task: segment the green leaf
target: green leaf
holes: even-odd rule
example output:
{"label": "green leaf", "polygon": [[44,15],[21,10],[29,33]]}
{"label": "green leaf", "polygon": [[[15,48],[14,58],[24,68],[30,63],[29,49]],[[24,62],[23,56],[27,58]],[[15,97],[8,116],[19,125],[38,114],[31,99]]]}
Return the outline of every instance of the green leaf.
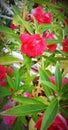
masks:
{"label": "green leaf", "polygon": [[53,121],[55,118],[58,111],[58,100],[56,99],[52,102],[50,103],[52,104],[50,104],[45,112],[44,116],[42,121],[41,130],[47,130],[47,129]]}
{"label": "green leaf", "polygon": [[[40,66],[39,70],[41,83],[42,81],[45,82],[45,80],[48,81],[50,81],[48,76],[47,71],[44,71]],[[50,88],[46,87],[48,86],[43,86],[43,87],[45,91],[45,93],[47,97],[50,96],[51,93]]]}
{"label": "green leaf", "polygon": [[20,73],[18,69],[15,74],[15,82],[16,90],[20,89],[19,88],[20,80]]}
{"label": "green leaf", "polygon": [[59,91],[61,90],[62,86],[62,75],[60,71],[60,67],[58,63],[57,62],[55,73],[55,77],[56,85]]}
{"label": "green leaf", "polygon": [[47,71],[43,70],[40,66],[39,68],[40,78],[42,82],[42,80],[45,81],[45,80],[50,81],[48,76]]}
{"label": "green leaf", "polygon": [[19,24],[23,24],[27,31],[31,34],[33,34],[33,30],[28,22],[27,22],[22,18],[18,15],[15,15],[14,20],[18,21]]}
{"label": "green leaf", "polygon": [[41,34],[45,31],[51,28],[51,23],[50,25],[46,24],[40,24],[37,29],[37,32]]}
{"label": "green leaf", "polygon": [[19,14],[21,14],[21,10],[16,6],[12,6],[12,8],[15,14],[21,15]]}
{"label": "green leaf", "polygon": [[19,35],[17,34],[11,29],[5,26],[0,26],[0,32],[6,33],[4,34],[10,36],[7,38],[11,38],[14,39],[14,40],[19,42],[20,45],[20,42]]}
{"label": "green leaf", "polygon": [[15,82],[14,81],[10,76],[6,75],[7,80],[10,87],[10,88],[14,88],[12,89],[16,90],[15,86]]}
{"label": "green leaf", "polygon": [[60,111],[64,117],[68,119],[68,109],[62,108],[60,106]]}
{"label": "green leaf", "polygon": [[63,94],[68,93],[68,81],[64,86],[63,88],[62,86],[62,94],[65,95]]}
{"label": "green leaf", "polygon": [[44,55],[43,56],[47,61],[51,63],[56,64],[56,56],[55,58],[50,56],[49,57]]}
{"label": "green leaf", "polygon": [[20,63],[20,60],[14,57],[10,56],[1,56],[0,59],[0,65],[9,65],[15,63]]}
{"label": "green leaf", "polygon": [[24,130],[22,128],[22,124],[18,118],[17,119],[14,123],[12,127],[12,130],[17,130],[15,129],[20,130]]}
{"label": "green leaf", "polygon": [[0,115],[9,115],[14,116],[12,115],[17,116],[25,116],[29,114],[33,114],[44,111],[46,109],[46,105],[42,104],[40,104],[36,103],[38,104],[34,104],[20,105],[16,106],[13,108],[12,108],[9,110],[4,111],[0,113]]}
{"label": "green leaf", "polygon": [[50,88],[56,92],[58,93],[58,88],[56,86],[49,82],[45,80],[46,81],[42,81],[43,85],[44,85]]}
{"label": "green leaf", "polygon": [[11,95],[12,93],[6,88],[0,87],[0,98]]}
{"label": "green leaf", "polygon": [[67,94],[63,95],[62,98],[63,101],[68,100],[68,92],[67,90]]}
{"label": "green leaf", "polygon": [[53,44],[62,43],[62,40],[60,39],[56,40],[52,39],[46,39],[47,46],[48,45]]}
{"label": "green leaf", "polygon": [[31,98],[20,96],[14,96],[13,99],[18,102],[24,104],[30,104],[43,103],[43,100],[39,97]]}

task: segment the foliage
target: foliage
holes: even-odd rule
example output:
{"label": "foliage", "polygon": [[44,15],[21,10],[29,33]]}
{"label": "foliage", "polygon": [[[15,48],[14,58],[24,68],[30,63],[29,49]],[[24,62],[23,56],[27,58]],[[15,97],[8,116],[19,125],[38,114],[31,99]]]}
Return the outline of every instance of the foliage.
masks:
{"label": "foliage", "polygon": [[[1,108],[0,106],[1,111],[0,113],[2,120],[4,116],[6,116],[10,118],[10,116],[16,116],[17,118],[11,128],[12,130],[17,129],[23,130],[25,126],[27,129],[31,130],[31,129],[30,125],[33,124],[32,128],[34,129],[32,130],[37,130],[34,126],[38,119],[39,119],[40,115],[44,114],[42,121],[42,123],[40,129],[43,130],[47,130],[53,122],[55,119],[58,113],[59,113],[66,119],[64,120],[68,120],[68,76],[67,78],[68,70],[67,68],[68,64],[68,43],[67,41],[65,47],[63,44],[64,40],[68,39],[68,23],[64,21],[68,16],[67,11],[68,9],[65,2],[64,1],[65,6],[64,7],[63,2],[59,1],[61,2],[56,1],[54,5],[51,0],[47,1],[41,0],[29,0],[31,1],[24,0],[23,5],[22,3],[22,8],[20,8],[15,5],[12,6],[12,10],[14,13],[12,17],[12,21],[10,21],[10,25],[7,25],[5,18],[1,19],[0,30],[0,44],[1,42],[0,49],[1,50],[0,57],[0,67],[3,66],[5,67],[5,72],[4,70],[0,70],[0,97],[1,103],[0,101]],[[39,24],[39,22],[36,16],[32,16],[32,10],[35,9],[35,6],[39,7],[40,5],[43,10],[42,12],[42,16],[48,12],[52,13],[53,17],[51,23],[44,23],[44,22],[45,16],[42,23]],[[40,44],[44,44],[45,42],[45,51],[44,48],[41,55],[32,56],[34,55],[29,55],[32,53],[34,54],[33,46],[35,50],[36,48],[36,54],[40,52],[42,52],[41,51],[43,47],[39,48]],[[12,108],[7,110],[4,109],[7,104],[12,104]],[[13,72],[12,73],[8,72],[7,71],[6,67],[10,68],[9,69],[13,68]],[[17,52],[15,57],[12,52]],[[63,11],[58,10],[60,9],[61,7]],[[20,58],[19,56],[16,55],[20,53]],[[16,69],[16,66],[13,65],[18,65]],[[3,21],[4,19],[5,23]],[[23,128],[22,126],[23,123]]]}

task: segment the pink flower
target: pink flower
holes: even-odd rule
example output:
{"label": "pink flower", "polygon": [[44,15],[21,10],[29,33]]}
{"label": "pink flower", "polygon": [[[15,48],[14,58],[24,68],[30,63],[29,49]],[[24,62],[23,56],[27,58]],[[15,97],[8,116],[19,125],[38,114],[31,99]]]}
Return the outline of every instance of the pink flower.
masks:
{"label": "pink flower", "polygon": [[6,67],[2,65],[0,65],[0,86],[5,86],[7,84],[6,77],[6,73],[10,76],[13,71],[13,69],[11,68]]}
{"label": "pink flower", "polygon": [[[68,78],[63,78],[62,81],[62,87],[68,82]],[[56,77],[52,76],[51,75],[50,80],[54,85],[56,84],[55,79],[55,78]]]}
{"label": "pink flower", "polygon": [[21,52],[28,55],[28,56],[33,57],[39,56],[43,54],[42,53],[46,50],[46,44],[43,37],[42,39],[41,36],[38,34],[28,35],[30,34],[21,34],[20,37],[20,39],[22,43],[21,48]]}
{"label": "pink flower", "polygon": [[[68,130],[68,126],[67,121],[61,114],[57,114],[56,118],[55,119],[52,123],[47,130]],[[40,130],[42,122],[43,116],[43,114],[36,123],[35,126],[35,128],[38,128],[36,129]]]}
{"label": "pink flower", "polygon": [[49,12],[48,13],[43,11],[43,8],[42,7],[38,7],[32,10],[32,14],[36,19],[39,24],[50,24],[53,18],[52,14]]}
{"label": "pink flower", "polygon": [[[56,39],[56,36],[54,34],[50,33],[47,31],[43,33],[43,38],[44,36],[45,40],[50,39]],[[47,45],[47,47],[50,51],[51,52],[55,51],[57,47],[57,44],[49,44],[51,45]]]}
{"label": "pink flower", "polygon": [[68,38],[65,38],[62,43],[63,46],[63,50],[61,51],[68,52]]}
{"label": "pink flower", "polygon": [[[13,125],[17,117],[15,116],[3,116],[3,121],[6,125],[11,126]],[[13,107],[9,105],[5,107],[4,110],[7,110]]]}
{"label": "pink flower", "polygon": [[23,95],[25,97],[32,98],[33,97],[32,94],[31,94],[28,92],[24,92]]}

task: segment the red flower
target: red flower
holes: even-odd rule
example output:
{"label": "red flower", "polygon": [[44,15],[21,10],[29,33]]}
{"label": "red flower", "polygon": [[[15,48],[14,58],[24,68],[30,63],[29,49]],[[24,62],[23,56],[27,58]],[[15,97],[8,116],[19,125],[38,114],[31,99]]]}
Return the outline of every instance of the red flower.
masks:
{"label": "red flower", "polygon": [[6,35],[4,33],[0,33],[0,37],[4,37]]}
{"label": "red flower", "polygon": [[[6,125],[11,126],[13,125],[17,117],[15,116],[3,116],[3,121]],[[5,107],[4,110],[7,110],[13,107],[13,106],[8,105],[8,106]]]}
{"label": "red flower", "polygon": [[[68,126],[67,121],[61,114],[57,114],[56,118],[55,119],[48,129],[46,130],[68,130]],[[35,128],[38,128],[36,129],[40,130],[42,122],[43,116],[43,114],[36,123],[35,126]]]}
{"label": "red flower", "polygon": [[38,7],[32,10],[32,14],[36,19],[39,24],[50,24],[53,18],[52,14],[49,12],[48,13],[43,11],[43,8],[42,7]]}
{"label": "red flower", "polygon": [[66,25],[68,25],[68,18],[66,18],[65,21]]}
{"label": "red flower", "polygon": [[0,66],[0,86],[5,86],[6,84],[5,77],[6,79],[6,69],[7,71],[6,67],[5,67],[1,65]]}
{"label": "red flower", "polygon": [[[46,39],[56,39],[56,36],[54,34],[50,33],[47,31],[45,33],[44,31],[43,37]],[[47,45],[47,46],[51,53],[52,52],[55,50],[56,50],[57,46],[57,44],[49,44],[51,45]]]}
{"label": "red flower", "polygon": [[10,27],[13,31],[14,30],[18,27],[16,26],[12,23],[11,22]]}
{"label": "red flower", "polygon": [[11,21],[10,28],[13,30],[17,29],[17,27],[18,29],[20,25],[16,26],[13,22],[14,21]]}
{"label": "red flower", "polygon": [[7,71],[6,67],[5,67],[1,65],[0,66],[0,80],[4,80],[2,79],[6,78],[6,69]]}
{"label": "red flower", "polygon": [[5,86],[7,84],[6,77],[6,73],[10,76],[13,71],[13,69],[11,68],[5,67],[1,65],[0,66],[0,86]]}
{"label": "red flower", "polygon": [[22,43],[21,48],[21,52],[25,54],[26,54],[31,57],[34,57],[42,55],[42,54],[45,50],[46,48],[46,44],[43,37],[42,39],[41,36],[38,34],[28,35],[30,34],[21,34],[20,37],[20,39]]}
{"label": "red flower", "polygon": [[65,38],[62,43],[63,46],[63,50],[61,51],[68,52],[68,38]]}
{"label": "red flower", "polygon": [[60,7],[57,9],[61,12],[63,12],[63,9]]}
{"label": "red flower", "polygon": [[[68,82],[68,78],[63,78],[62,81],[62,87]],[[50,79],[51,82],[55,85],[56,84],[54,76],[51,76]]]}
{"label": "red flower", "polygon": [[14,68],[7,68],[7,74],[10,76],[14,70],[12,69]]}

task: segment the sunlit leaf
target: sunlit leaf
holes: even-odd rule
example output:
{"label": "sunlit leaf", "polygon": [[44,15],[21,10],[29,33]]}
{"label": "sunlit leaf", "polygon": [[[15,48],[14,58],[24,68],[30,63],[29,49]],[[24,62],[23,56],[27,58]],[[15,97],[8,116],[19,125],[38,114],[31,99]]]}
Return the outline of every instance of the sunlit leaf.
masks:
{"label": "sunlit leaf", "polygon": [[0,65],[9,65],[15,63],[19,63],[22,62],[18,59],[14,57],[10,56],[1,56],[0,59]]}
{"label": "sunlit leaf", "polygon": [[25,116],[29,114],[33,114],[44,111],[46,109],[46,105],[39,103],[41,104],[32,104],[22,105],[14,106],[16,107],[9,109],[11,110],[7,110],[0,113],[0,115],[9,115],[13,116],[11,115],[18,116]]}

